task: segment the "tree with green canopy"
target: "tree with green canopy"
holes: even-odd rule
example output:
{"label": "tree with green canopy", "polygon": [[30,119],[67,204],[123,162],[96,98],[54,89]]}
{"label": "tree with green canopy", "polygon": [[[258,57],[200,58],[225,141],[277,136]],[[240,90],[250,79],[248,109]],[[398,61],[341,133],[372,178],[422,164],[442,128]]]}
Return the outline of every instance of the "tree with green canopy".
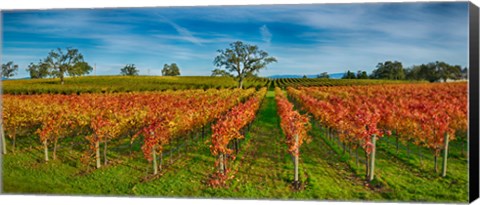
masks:
{"label": "tree with green canopy", "polygon": [[230,48],[223,50],[218,50],[219,55],[215,57],[214,61],[214,65],[220,68],[219,70],[223,69],[227,72],[235,76],[238,82],[238,87],[243,89],[243,82],[246,77],[255,75],[262,69],[266,68],[269,63],[277,62],[276,58],[269,55],[266,51],[260,50],[257,45],[252,45],[246,44],[240,41],[237,41],[230,44]]}
{"label": "tree with green canopy", "polygon": [[78,49],[71,48],[67,48],[65,53],[62,49],[58,48],[56,50],[52,50],[44,60],[45,66],[49,69],[52,76],[60,78],[61,84],[64,84],[64,78],[66,73],[70,76],[80,76],[89,73],[93,68],[87,64],[84,60],[83,56]]}
{"label": "tree with green canopy", "polygon": [[16,73],[18,69],[18,65],[13,62],[14,61],[10,61],[5,64],[2,64],[2,68],[1,75],[2,78],[7,78],[7,79],[14,76]]}
{"label": "tree with green canopy", "polygon": [[180,74],[180,70],[176,63],[173,63],[169,65],[168,64],[164,64],[164,68],[162,70],[162,75],[165,76],[179,76]]}
{"label": "tree with green canopy", "polygon": [[25,70],[28,72],[29,72],[31,80],[32,79],[38,79],[45,78],[51,75],[51,72],[50,72],[47,64],[40,60],[37,64],[34,64],[33,62],[29,64],[27,69]]}
{"label": "tree with green canopy", "polygon": [[361,71],[360,69],[357,73],[356,78],[359,79],[368,79],[368,76],[366,71]]}
{"label": "tree with green canopy", "polygon": [[342,79],[356,79],[356,77],[353,71],[352,73],[349,69],[342,77]]}
{"label": "tree with green canopy", "polygon": [[398,61],[386,61],[383,63],[378,63],[376,67],[377,69],[373,70],[372,73],[371,77],[375,79],[382,79],[397,80],[401,80],[405,79],[405,75],[402,63]]}
{"label": "tree with green canopy", "polygon": [[137,70],[134,64],[128,64],[124,66],[121,70],[121,75],[128,76],[137,76],[139,72],[139,70]]}
{"label": "tree with green canopy", "polygon": [[214,77],[212,76],[228,77],[234,77],[233,75],[228,72],[224,70],[219,69],[216,69],[212,70],[212,72],[211,76]]}
{"label": "tree with green canopy", "polygon": [[330,77],[327,72],[322,72],[321,74],[317,75],[317,78],[325,79],[329,79]]}

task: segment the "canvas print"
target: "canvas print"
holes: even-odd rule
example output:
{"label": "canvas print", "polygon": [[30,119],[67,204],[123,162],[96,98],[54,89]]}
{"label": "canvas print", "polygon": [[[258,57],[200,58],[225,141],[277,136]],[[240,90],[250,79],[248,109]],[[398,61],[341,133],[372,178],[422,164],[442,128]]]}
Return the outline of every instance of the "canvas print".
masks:
{"label": "canvas print", "polygon": [[379,3],[213,6],[83,9],[2,10],[2,116],[1,120],[2,192],[9,194],[151,197],[358,201],[433,202],[468,203],[468,140],[467,136],[468,60],[469,2],[421,2],[417,3]]}

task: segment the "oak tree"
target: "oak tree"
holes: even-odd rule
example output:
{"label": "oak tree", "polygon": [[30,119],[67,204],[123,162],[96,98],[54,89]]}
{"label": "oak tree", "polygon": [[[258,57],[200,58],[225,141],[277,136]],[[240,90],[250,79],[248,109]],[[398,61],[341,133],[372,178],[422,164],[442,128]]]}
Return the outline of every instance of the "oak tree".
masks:
{"label": "oak tree", "polygon": [[260,50],[257,45],[252,45],[246,44],[240,41],[237,41],[230,44],[230,48],[223,50],[218,50],[218,56],[214,60],[214,65],[222,69],[229,73],[234,74],[238,82],[238,87],[241,88],[243,87],[243,82],[246,77],[258,73],[260,70],[265,68],[269,64],[277,61],[275,57],[271,57],[266,51]]}

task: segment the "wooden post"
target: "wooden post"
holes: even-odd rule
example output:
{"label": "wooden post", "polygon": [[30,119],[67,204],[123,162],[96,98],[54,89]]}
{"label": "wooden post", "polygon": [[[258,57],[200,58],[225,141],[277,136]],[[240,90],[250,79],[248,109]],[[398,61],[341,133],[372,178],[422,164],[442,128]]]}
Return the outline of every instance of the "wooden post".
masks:
{"label": "wooden post", "polygon": [[107,165],[108,162],[107,157],[107,137],[105,137],[104,144],[104,165]]}
{"label": "wooden post", "polygon": [[44,157],[46,162],[50,161],[49,160],[48,153],[48,147],[47,140],[46,140],[43,142],[44,146]]}
{"label": "wooden post", "polygon": [[295,135],[295,144],[297,148],[297,150],[295,152],[295,157],[294,155],[295,160],[294,162],[295,170],[294,183],[296,187],[294,188],[298,189],[299,183],[299,176],[298,169],[299,153],[299,148],[298,146],[299,142],[298,135]]}
{"label": "wooden post", "polygon": [[98,138],[96,142],[95,141],[96,156],[96,167],[97,169],[101,167],[100,156],[100,151]]}
{"label": "wooden post", "polygon": [[329,126],[327,129],[327,135],[330,140],[334,139],[332,137],[331,129]]}
{"label": "wooden post", "polygon": [[[339,148],[342,148],[343,146],[343,142],[341,141],[337,132],[333,132],[335,133],[335,137],[338,143]],[[343,152],[344,155],[345,151],[345,149]]]}
{"label": "wooden post", "polygon": [[130,158],[132,156],[133,142],[134,141],[130,141],[129,146],[129,152]]}
{"label": "wooden post", "polygon": [[410,140],[407,140],[406,144],[407,142],[407,157],[410,157]]}
{"label": "wooden post", "polygon": [[370,163],[370,168],[369,181],[372,181],[374,178],[375,159],[376,145],[376,135],[372,135],[371,142],[372,140],[372,148],[370,160],[371,164]]}
{"label": "wooden post", "polygon": [[240,140],[236,139],[234,141],[235,150],[236,154],[238,154],[239,148],[239,141]]}
{"label": "wooden post", "polygon": [[221,152],[219,155],[219,170],[221,174],[224,174],[224,166],[223,162],[224,163],[223,155]]}
{"label": "wooden post", "polygon": [[54,144],[53,159],[54,160],[58,159],[56,157],[57,146],[58,140],[58,136],[56,139],[55,137]]}
{"label": "wooden post", "polygon": [[356,164],[357,168],[359,164],[359,154],[358,156],[359,145],[357,145],[356,150]]}
{"label": "wooden post", "polygon": [[5,134],[3,126],[3,122],[4,121],[0,122],[0,133],[2,136],[1,141],[2,139],[2,148],[3,154],[7,154],[6,141]]}
{"label": "wooden post", "polygon": [[419,155],[420,165],[423,166],[423,164],[422,157],[423,159],[422,153],[422,149],[420,145],[418,147]]}
{"label": "wooden post", "polygon": [[330,127],[328,130],[328,134],[331,141],[333,142],[334,138],[332,131],[332,130]]}
{"label": "wooden post", "polygon": [[369,172],[370,156],[367,152],[365,148],[364,150],[365,156],[365,174],[367,181],[368,179],[368,177],[370,172]]}
{"label": "wooden post", "polygon": [[448,133],[445,133],[445,137],[444,142],[445,142],[444,153],[443,160],[442,173],[442,177],[445,177],[446,176],[447,168],[448,149],[449,140],[449,136]]}
{"label": "wooden post", "polygon": [[[177,148],[176,147],[172,147],[171,152],[171,154],[172,164],[174,160],[175,162],[174,156],[175,158],[175,151],[177,151]],[[174,138],[177,140],[175,140],[176,142],[175,144],[178,148],[178,143],[179,143],[177,139],[178,138]],[[179,153],[176,154],[179,155]]]}
{"label": "wooden post", "polygon": [[327,130],[327,128],[325,127],[321,127],[324,129],[322,129],[324,133],[325,138],[328,139]]}
{"label": "wooden post", "polygon": [[13,136],[13,146],[12,153],[15,153],[16,143],[16,133],[14,133]]}
{"label": "wooden post", "polygon": [[227,154],[226,153],[223,157],[224,162],[223,164],[223,168],[225,175],[227,170],[227,168],[228,170],[227,165],[229,155]]}
{"label": "wooden post", "polygon": [[155,146],[156,148],[155,144],[152,149],[153,165],[153,171],[154,175],[158,174],[158,169],[157,162],[156,151]]}
{"label": "wooden post", "polygon": [[396,135],[396,151],[398,155],[399,147],[399,137],[400,136]]}
{"label": "wooden post", "polygon": [[160,152],[160,162],[159,166],[160,172],[162,170],[163,158],[163,152],[164,151]]}

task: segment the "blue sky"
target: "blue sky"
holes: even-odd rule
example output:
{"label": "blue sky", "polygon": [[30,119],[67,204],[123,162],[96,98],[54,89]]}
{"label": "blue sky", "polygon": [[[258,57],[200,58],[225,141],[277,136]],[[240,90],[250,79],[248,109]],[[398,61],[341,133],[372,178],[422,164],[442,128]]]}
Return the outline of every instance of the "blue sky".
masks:
{"label": "blue sky", "polygon": [[467,2],[441,3],[422,3],[323,4],[301,5],[239,6],[183,7],[138,8],[124,9],[88,9],[7,11],[3,12],[3,40],[2,58],[3,62],[12,60],[20,66],[17,77],[28,77],[25,70],[30,62],[37,62],[45,57],[51,49],[71,47],[78,48],[88,62],[97,67],[96,75],[117,75],[125,64],[135,64],[142,75],[160,75],[164,64],[176,62],[179,66],[183,75],[209,75],[214,68],[213,61],[218,49],[228,48],[229,43],[239,40],[256,45],[278,59],[278,63],[270,64],[267,69],[260,72],[261,77],[280,74],[317,74],[322,72],[339,73],[349,70],[373,70],[378,62],[389,60],[399,60],[406,67],[438,60],[467,67],[468,41],[468,6]]}

